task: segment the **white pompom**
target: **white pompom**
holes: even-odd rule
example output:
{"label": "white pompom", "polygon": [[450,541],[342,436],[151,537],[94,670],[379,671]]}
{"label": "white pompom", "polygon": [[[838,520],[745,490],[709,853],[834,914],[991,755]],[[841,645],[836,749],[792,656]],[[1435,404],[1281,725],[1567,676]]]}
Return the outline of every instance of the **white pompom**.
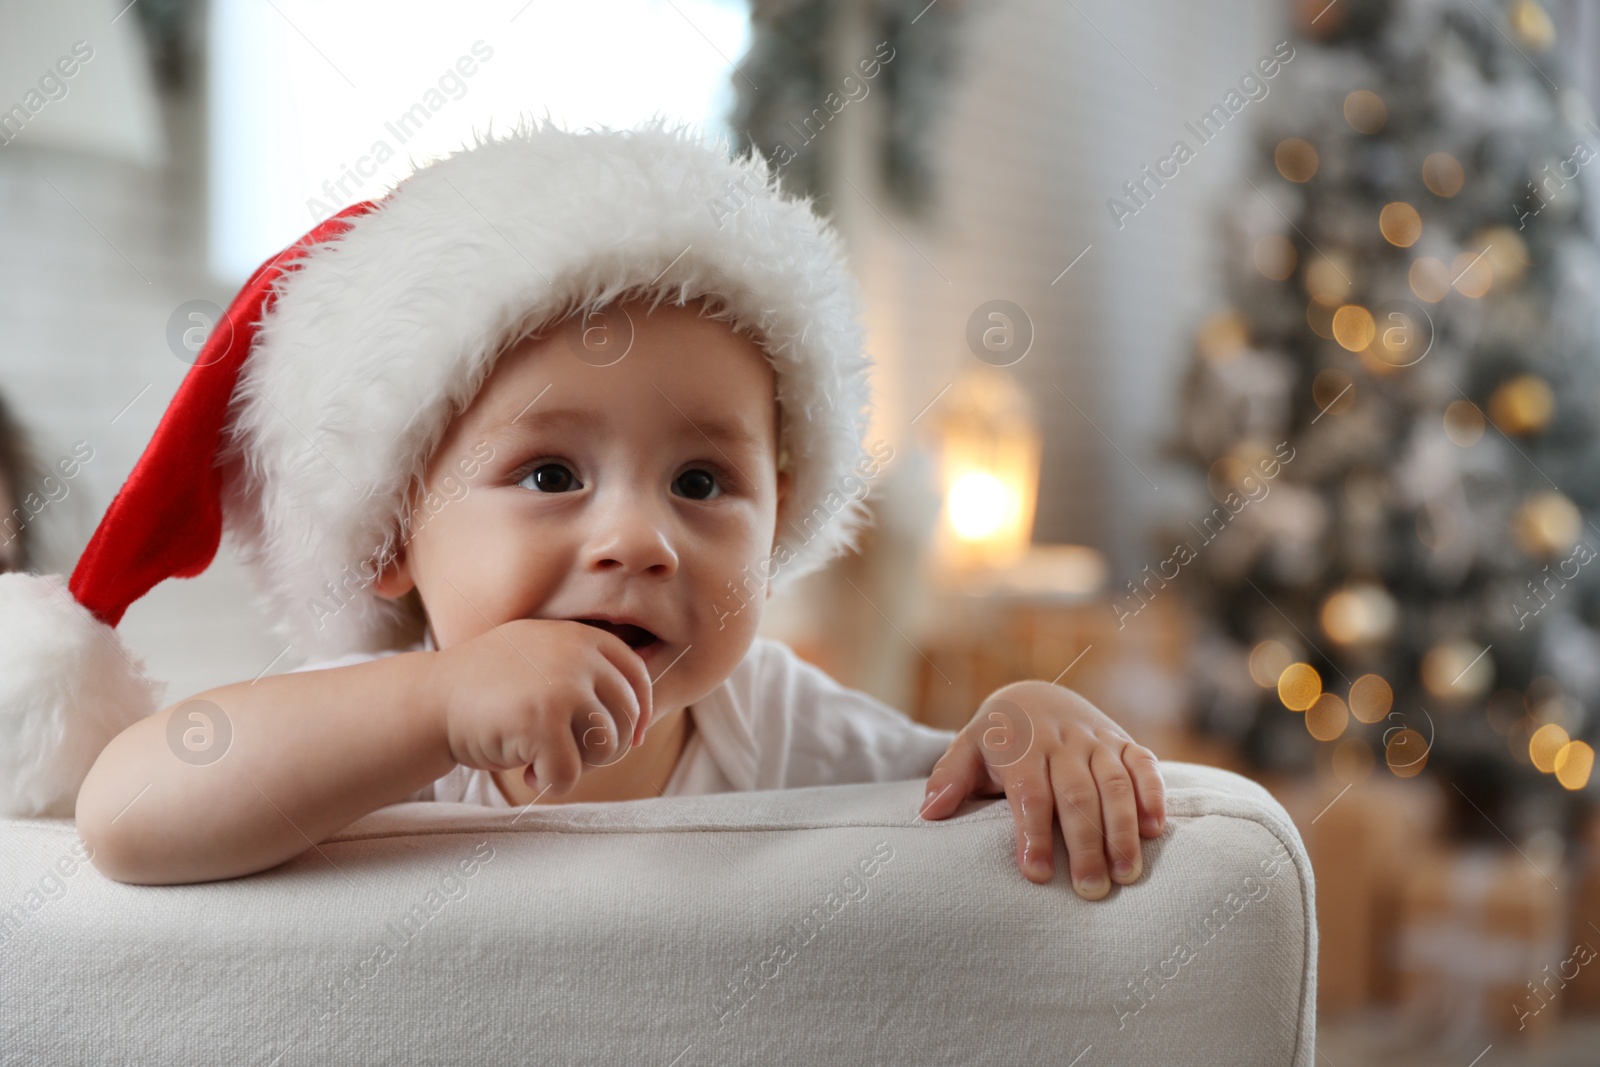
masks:
{"label": "white pompom", "polygon": [[103,747],[128,725],[155,712],[167,686],[144,678],[141,662],[128,651],[117,631],[97,619],[71,596],[65,580],[60,576],[13,573],[0,574],[0,815],[72,817],[79,788]]}

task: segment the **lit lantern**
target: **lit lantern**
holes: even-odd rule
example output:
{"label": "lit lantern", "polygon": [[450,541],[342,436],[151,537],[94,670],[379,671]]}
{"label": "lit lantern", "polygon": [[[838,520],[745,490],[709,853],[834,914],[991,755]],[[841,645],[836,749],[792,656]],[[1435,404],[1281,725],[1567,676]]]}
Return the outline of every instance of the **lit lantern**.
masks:
{"label": "lit lantern", "polygon": [[943,506],[935,550],[949,570],[959,572],[1015,565],[1028,552],[1035,510],[1041,449],[1039,434],[1026,396],[1006,371],[980,366],[967,371],[954,384],[942,406],[940,452]]}

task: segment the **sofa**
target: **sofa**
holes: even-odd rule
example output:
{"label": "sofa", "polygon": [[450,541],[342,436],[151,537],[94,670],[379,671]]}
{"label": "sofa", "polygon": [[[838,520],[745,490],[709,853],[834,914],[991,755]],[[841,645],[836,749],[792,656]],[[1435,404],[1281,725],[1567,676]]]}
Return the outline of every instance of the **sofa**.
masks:
{"label": "sofa", "polygon": [[1058,832],[1055,880],[1033,885],[1016,870],[1013,819],[1005,797],[972,799],[939,823],[919,819],[920,780],[507,810],[413,802],[380,809],[280,867],[248,877],[194,886],[145,887],[113,883],[92,867],[69,819],[0,819],[0,1063],[9,1064],[313,1065],[502,1064],[706,1065],[711,1064],[1046,1064],[1076,1067],[1134,1064],[1312,1065],[1314,1055],[1316,934],[1313,881],[1300,838],[1282,808],[1259,785],[1215,768],[1168,763],[1169,829],[1145,845],[1145,878],[1092,903],[1071,891]]}

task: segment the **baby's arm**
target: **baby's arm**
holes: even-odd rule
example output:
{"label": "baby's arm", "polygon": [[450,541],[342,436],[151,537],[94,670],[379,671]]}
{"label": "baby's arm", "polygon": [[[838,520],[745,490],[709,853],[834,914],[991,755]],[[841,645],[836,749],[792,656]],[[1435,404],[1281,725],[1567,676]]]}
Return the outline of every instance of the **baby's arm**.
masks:
{"label": "baby's arm", "polygon": [[[570,791],[587,769],[612,762],[641,740],[651,718],[650,678],[642,660],[617,635],[573,621],[524,619],[504,624],[444,651],[404,652],[361,664],[267,677],[209,690],[126,728],[101,752],[79,791],[76,824],[98,870],[122,882],[170,884],[234,877],[270,868],[314,846],[364,814],[404,799],[459,764],[492,771],[526,767],[529,784],[558,796]],[[224,715],[230,736],[220,758],[205,763],[184,749],[182,730],[211,728],[219,745]],[[218,721],[186,721],[195,710]],[[174,714],[182,725],[168,731]]]}
{"label": "baby's arm", "polygon": [[[101,752],[79,791],[76,813],[78,833],[92,849],[94,864],[111,879],[142,884],[171,884],[233,877],[276,866],[379,807],[398,802],[455,766],[434,687],[433,652],[408,652],[346,667],[270,676],[208,690],[126,728]],[[226,747],[212,763],[210,752],[185,750],[181,730],[210,731],[211,744]],[[169,718],[177,714],[182,724],[177,742],[169,743]]]}

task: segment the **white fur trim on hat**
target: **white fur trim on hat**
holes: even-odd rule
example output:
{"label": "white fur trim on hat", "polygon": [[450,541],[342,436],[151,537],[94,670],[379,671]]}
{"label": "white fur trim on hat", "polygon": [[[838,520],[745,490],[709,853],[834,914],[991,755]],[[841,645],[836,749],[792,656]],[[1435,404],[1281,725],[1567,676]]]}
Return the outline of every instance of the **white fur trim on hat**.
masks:
{"label": "white fur trim on hat", "polygon": [[785,197],[760,153],[731,160],[725,141],[709,148],[688,130],[658,121],[633,129],[570,132],[546,123],[478,143],[416,171],[338,238],[319,245],[281,279],[235,393],[224,462],[234,466],[224,498],[225,515],[282,638],[319,659],[389,646],[402,609],[371,591],[372,565],[397,543],[404,497],[456,413],[469,405],[505,344],[573,310],[586,312],[631,291],[680,304],[707,296],[706,312],[750,333],[763,346],[775,368],[785,447],[793,477],[786,513],[779,517],[776,590],[849,548],[868,511],[843,489],[863,453],[870,390],[856,286],[837,235],[802,201]]}
{"label": "white fur trim on hat", "polygon": [[0,574],[0,813],[9,815],[71,817],[78,789],[101,750],[125,727],[157,711],[166,683],[149,681],[116,630],[103,624],[72,597],[62,576],[13,573]]}

